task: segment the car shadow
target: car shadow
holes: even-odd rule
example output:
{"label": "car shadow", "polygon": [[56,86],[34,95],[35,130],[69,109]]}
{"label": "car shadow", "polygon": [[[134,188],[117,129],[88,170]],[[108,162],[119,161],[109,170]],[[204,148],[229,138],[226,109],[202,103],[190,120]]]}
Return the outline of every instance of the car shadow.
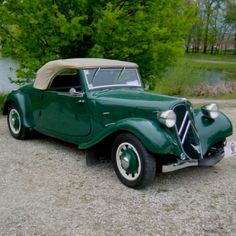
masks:
{"label": "car shadow", "polygon": [[[218,165],[211,167],[189,167],[166,173],[157,172],[154,182],[150,185],[158,189],[165,192],[167,184],[169,189],[175,189],[183,185],[187,185],[191,186],[199,181],[202,182],[206,180],[210,179],[214,177],[220,173],[220,168],[217,168]],[[50,145],[54,145],[58,146],[68,152],[78,153],[77,158],[83,160],[86,164],[86,158],[87,150],[82,150],[78,149],[77,145],[65,142],[52,137],[47,136],[35,131],[31,138],[33,140],[39,140],[45,142]],[[86,165],[90,168],[98,168],[96,167],[102,168],[106,171],[112,172],[113,167],[112,166],[111,162],[110,158],[106,159],[103,159],[91,165]]]}

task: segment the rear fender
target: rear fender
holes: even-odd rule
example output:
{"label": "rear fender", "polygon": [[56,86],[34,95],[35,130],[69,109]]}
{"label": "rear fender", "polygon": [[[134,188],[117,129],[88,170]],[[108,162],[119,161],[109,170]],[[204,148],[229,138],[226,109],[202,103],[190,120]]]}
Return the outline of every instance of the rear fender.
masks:
{"label": "rear fender", "polygon": [[22,118],[22,122],[25,127],[30,128],[34,126],[34,122],[32,112],[31,113],[32,108],[30,98],[28,97],[29,96],[24,94],[19,90],[15,91],[14,91],[9,94],[6,99],[3,108],[3,115],[7,115],[9,108],[13,103],[16,104],[16,105],[19,110],[20,114]]}

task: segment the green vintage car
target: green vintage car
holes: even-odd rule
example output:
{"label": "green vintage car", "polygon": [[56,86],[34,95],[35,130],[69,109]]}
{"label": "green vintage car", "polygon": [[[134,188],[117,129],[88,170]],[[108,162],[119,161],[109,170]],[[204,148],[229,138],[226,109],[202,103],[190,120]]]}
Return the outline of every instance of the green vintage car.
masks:
{"label": "green vintage car", "polygon": [[30,84],[10,93],[6,99],[4,106],[3,113],[8,116],[8,124],[11,135],[17,139],[24,139],[28,137],[30,130],[35,130],[41,133],[78,145],[78,149],[88,149],[87,157],[105,156],[112,159],[115,171],[121,182],[129,187],[136,188],[142,188],[153,181],[158,169],[166,172],[190,166],[212,166],[221,160],[224,155],[224,148],[226,137],[232,135],[232,125],[229,119],[213,104],[194,109],[189,101],[185,99],[145,92],[140,77],[137,64],[115,60],[101,59],[63,59],[49,62],[39,69],[34,83]]}

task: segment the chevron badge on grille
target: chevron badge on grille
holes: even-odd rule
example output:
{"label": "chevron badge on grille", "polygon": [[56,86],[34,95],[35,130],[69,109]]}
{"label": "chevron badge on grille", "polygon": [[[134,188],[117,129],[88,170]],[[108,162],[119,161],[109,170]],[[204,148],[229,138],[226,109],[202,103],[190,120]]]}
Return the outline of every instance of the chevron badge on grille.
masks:
{"label": "chevron badge on grille", "polygon": [[200,146],[199,145],[195,145],[191,144],[191,145],[195,151],[199,153],[200,154],[201,153],[200,148]]}

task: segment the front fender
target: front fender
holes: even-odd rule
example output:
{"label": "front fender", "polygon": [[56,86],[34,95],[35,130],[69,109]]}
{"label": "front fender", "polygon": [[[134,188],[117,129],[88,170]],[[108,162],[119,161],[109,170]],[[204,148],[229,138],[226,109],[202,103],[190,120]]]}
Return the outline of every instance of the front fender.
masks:
{"label": "front fender", "polygon": [[218,117],[214,120],[205,117],[201,110],[198,110],[196,115],[195,118],[196,127],[198,131],[202,148],[203,155],[207,152],[210,147],[219,142],[224,140],[233,133],[233,129],[231,121],[221,112],[220,113]]}
{"label": "front fender", "polygon": [[164,154],[175,154],[177,155],[181,153],[181,151],[175,139],[171,135],[171,130],[167,128],[163,127],[156,121],[149,120],[141,118],[126,118],[115,123],[104,129],[98,134],[92,138],[89,142],[80,144],[78,148],[85,149],[91,147],[110,135],[119,131],[124,132],[129,132],[135,135],[143,144],[149,151],[153,153]]}
{"label": "front fender", "polygon": [[34,122],[32,112],[31,113],[32,108],[30,98],[19,90],[18,90],[11,92],[7,97],[4,103],[3,110],[3,115],[7,115],[8,110],[11,104],[14,103],[15,103],[19,110],[19,112],[22,118],[23,125],[28,128],[30,128],[34,126]]}

